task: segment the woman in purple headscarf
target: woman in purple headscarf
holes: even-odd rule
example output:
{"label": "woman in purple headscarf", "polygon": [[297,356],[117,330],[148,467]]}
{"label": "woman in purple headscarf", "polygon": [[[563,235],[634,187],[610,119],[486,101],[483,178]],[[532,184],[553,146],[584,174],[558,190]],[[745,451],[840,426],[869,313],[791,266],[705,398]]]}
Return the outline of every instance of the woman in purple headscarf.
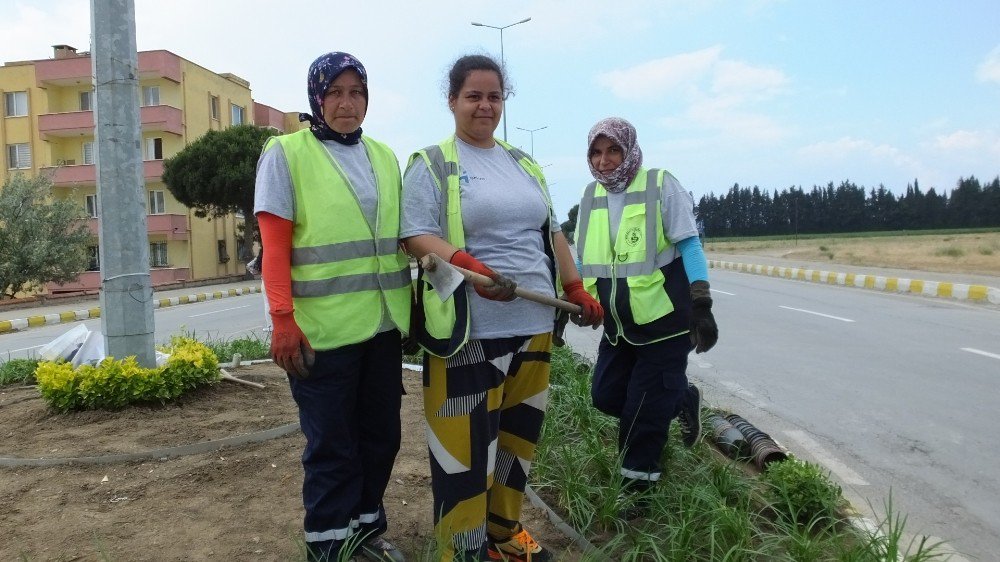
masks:
{"label": "woman in purple headscarf", "polygon": [[600,120],[589,132],[587,161],[595,181],[587,186],[579,208],[576,238],[579,264],[585,289],[597,298],[605,310],[604,329],[593,378],[592,399],[596,408],[619,419],[619,447],[622,457],[621,475],[629,498],[620,515],[627,521],[643,516],[648,508],[649,494],[663,473],[659,461],[667,440],[670,421],[677,416],[684,445],[690,447],[700,438],[700,391],[686,379],[687,356],[693,347],[698,353],[707,351],[717,342],[718,330],[712,313],[706,261],[699,238],[692,197],[668,171],[645,168],[635,128],[625,119],[613,117]]}
{"label": "woman in purple headscarf", "polygon": [[354,56],[336,51],[317,58],[308,69],[307,90],[311,113],[299,115],[311,127],[270,139],[259,159],[254,203],[264,247],[263,278],[273,324],[270,353],[276,364],[286,370],[307,445],[302,456],[305,542],[308,560],[353,559],[351,550],[374,560],[404,560],[399,551],[383,537],[388,525],[382,500],[401,441],[401,337],[409,330],[410,282],[408,259],[398,246],[401,179],[397,158],[387,146],[361,133],[369,98],[366,69]]}

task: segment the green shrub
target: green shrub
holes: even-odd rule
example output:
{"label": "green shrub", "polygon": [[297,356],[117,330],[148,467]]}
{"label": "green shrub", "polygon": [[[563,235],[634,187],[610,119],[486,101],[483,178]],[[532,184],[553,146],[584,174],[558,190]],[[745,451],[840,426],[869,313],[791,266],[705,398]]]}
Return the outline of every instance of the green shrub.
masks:
{"label": "green shrub", "polygon": [[35,373],[41,395],[57,411],[93,409],[120,409],[130,404],[144,402],[167,402],[198,386],[216,381],[220,378],[218,360],[212,351],[202,343],[186,337],[174,337],[163,350],[169,357],[162,367],[148,369],[139,365],[134,356],[119,361],[108,357],[95,366],[85,365],[75,369],[67,362],[40,362]]}
{"label": "green shrub", "polygon": [[32,384],[34,381],[34,373],[39,361],[35,359],[12,359],[0,364],[0,386],[10,384]]}
{"label": "green shrub", "polygon": [[841,488],[830,480],[827,473],[823,472],[819,466],[793,458],[784,461],[769,464],[764,474],[764,479],[770,486],[770,497],[773,507],[784,517],[800,524],[810,526],[815,522],[825,520],[832,523],[835,519],[836,510],[841,497]]}

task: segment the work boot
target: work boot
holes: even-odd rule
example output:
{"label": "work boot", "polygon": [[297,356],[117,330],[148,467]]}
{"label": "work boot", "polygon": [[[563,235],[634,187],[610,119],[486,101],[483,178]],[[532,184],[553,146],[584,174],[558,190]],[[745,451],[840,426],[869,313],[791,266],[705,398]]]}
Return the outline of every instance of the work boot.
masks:
{"label": "work boot", "polygon": [[701,400],[701,394],[699,389],[691,383],[685,391],[685,396],[682,402],[681,408],[677,418],[680,425],[682,442],[685,447],[690,448],[697,442],[701,435],[701,422],[700,418]]}
{"label": "work boot", "polygon": [[522,525],[518,524],[519,531],[506,540],[497,540],[490,538],[488,542],[488,554],[490,560],[525,562],[547,562],[553,559],[551,553],[536,542]]}
{"label": "work boot", "polygon": [[358,551],[365,559],[380,562],[405,562],[405,558],[401,552],[390,542],[381,536],[376,536],[363,542]]}

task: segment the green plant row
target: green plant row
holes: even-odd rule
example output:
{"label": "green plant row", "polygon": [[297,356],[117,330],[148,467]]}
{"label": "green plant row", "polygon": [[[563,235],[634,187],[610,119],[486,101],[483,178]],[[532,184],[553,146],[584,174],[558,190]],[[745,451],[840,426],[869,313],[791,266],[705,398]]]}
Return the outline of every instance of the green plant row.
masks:
{"label": "green plant row", "polygon": [[38,364],[38,360],[34,359],[11,359],[0,364],[0,386],[11,384],[32,384],[34,381],[34,373]]}
{"label": "green plant row", "polygon": [[161,350],[170,356],[162,367],[146,368],[139,365],[133,356],[120,360],[108,357],[95,366],[84,365],[74,369],[69,362],[40,362],[35,373],[41,395],[51,407],[59,411],[94,409],[119,409],[133,403],[152,402],[164,403],[198,386],[214,382],[221,378],[216,355],[205,345],[188,337],[176,336]]}
{"label": "green plant row", "polygon": [[618,514],[631,500],[620,477],[621,459],[617,452],[618,422],[592,407],[590,393],[591,366],[566,348],[553,350],[551,384],[547,414],[532,471],[532,485],[570,524],[599,548],[584,559],[593,560],[706,562],[722,560],[733,561],[781,560],[812,561],[841,561],[926,560],[939,559],[936,546],[921,542],[915,545],[901,544],[905,519],[892,512],[891,500],[885,504],[886,514],[876,530],[862,529],[847,523],[839,488],[820,467],[794,458],[773,465],[761,476],[716,452],[704,439],[690,450],[680,446],[679,432],[674,426],[662,461],[665,468],[661,481],[647,497],[651,508],[646,518],[626,523]]}

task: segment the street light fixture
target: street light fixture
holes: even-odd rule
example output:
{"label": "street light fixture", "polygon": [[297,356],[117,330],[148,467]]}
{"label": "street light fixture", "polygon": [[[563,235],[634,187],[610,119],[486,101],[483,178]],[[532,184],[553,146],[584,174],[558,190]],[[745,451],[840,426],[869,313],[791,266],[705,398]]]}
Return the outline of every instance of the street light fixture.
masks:
{"label": "street light fixture", "polygon": [[[505,63],[503,41],[503,30],[510,27],[530,21],[530,16],[520,21],[502,26],[496,26],[475,22],[471,22],[471,25],[475,26],[486,27],[499,30],[500,34],[501,58],[501,68],[505,67]],[[507,139],[506,106],[503,112],[503,117],[504,135],[503,139],[506,143]]]}
{"label": "street light fixture", "polygon": [[532,129],[528,129],[520,127],[516,127],[516,128],[530,133],[531,137],[531,157],[534,158],[533,149],[533,136],[534,132],[542,130],[547,128],[547,126],[543,126],[538,128]]}

